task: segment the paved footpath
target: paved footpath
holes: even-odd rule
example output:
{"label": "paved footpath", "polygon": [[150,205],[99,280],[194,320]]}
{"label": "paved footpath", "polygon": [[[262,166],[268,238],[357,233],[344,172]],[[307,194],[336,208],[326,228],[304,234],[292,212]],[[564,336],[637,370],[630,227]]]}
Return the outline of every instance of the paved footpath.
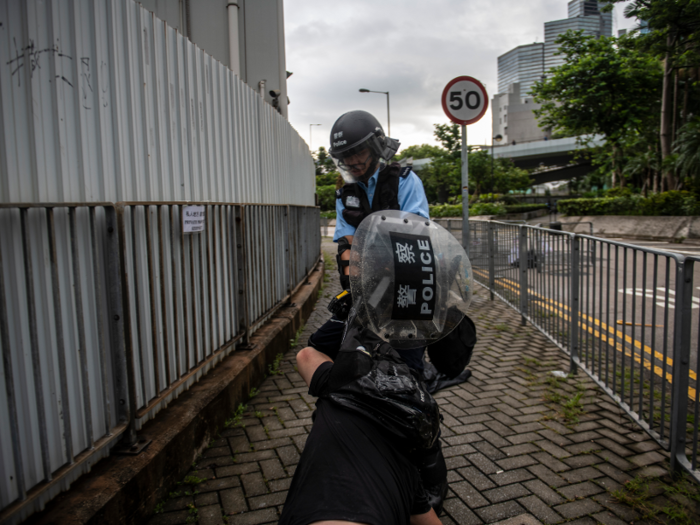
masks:
{"label": "paved footpath", "polygon": [[[664,475],[668,457],[649,436],[640,430],[582,372],[573,378],[559,379],[550,372],[569,370],[565,355],[531,326],[520,326],[520,315],[497,299],[493,303],[479,286],[470,313],[477,326],[479,340],[470,367],[474,373],[467,383],[436,393],[443,414],[442,437],[450,488],[441,520],[443,524],[501,523],[511,525],[568,523],[574,525],[648,523],[631,507],[617,502],[610,492],[620,489],[625,481],[644,476],[653,478]],[[311,416],[315,402],[294,367],[294,357],[315,330],[329,317],[326,306],[332,294],[340,291],[336,272],[331,269],[317,306],[294,347],[280,360],[278,374],[270,375],[251,396],[246,408],[208,447],[179,486],[173,488],[170,499],[162,503],[147,525],[172,525],[197,522],[203,525],[239,524],[244,525],[276,523],[312,423]],[[326,237],[323,249],[332,250]]]}

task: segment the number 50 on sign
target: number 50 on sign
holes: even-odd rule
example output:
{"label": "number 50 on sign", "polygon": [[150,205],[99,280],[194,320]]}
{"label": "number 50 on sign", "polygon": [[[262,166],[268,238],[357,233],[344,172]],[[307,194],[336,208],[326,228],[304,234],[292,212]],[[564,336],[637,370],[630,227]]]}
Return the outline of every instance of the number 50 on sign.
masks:
{"label": "number 50 on sign", "polygon": [[442,96],[442,103],[443,109],[447,116],[454,122],[461,125],[469,125],[475,123],[483,117],[487,110],[488,106],[488,99],[486,91],[483,85],[477,80],[468,76],[460,76],[450,81],[444,89]]}

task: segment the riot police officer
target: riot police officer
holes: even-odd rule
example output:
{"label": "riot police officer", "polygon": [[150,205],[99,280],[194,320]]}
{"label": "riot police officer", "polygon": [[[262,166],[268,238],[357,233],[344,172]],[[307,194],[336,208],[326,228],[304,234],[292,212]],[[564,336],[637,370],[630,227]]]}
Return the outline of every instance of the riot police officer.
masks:
{"label": "riot police officer", "polygon": [[[422,182],[409,166],[403,168],[397,163],[391,163],[391,159],[399,149],[400,142],[386,136],[382,127],[376,118],[366,111],[356,110],[344,114],[336,120],[331,131],[329,152],[346,183],[336,194],[336,227],[333,239],[338,245],[337,261],[341,284],[344,290],[349,290],[348,261],[355,231],[365,217],[373,212],[383,210],[402,210],[429,219],[429,208]],[[308,340],[310,346],[334,358],[339,350],[345,325],[341,315],[335,315]],[[401,350],[401,356],[411,368],[421,372],[423,368],[423,349]],[[345,301],[351,297],[345,294]]]}

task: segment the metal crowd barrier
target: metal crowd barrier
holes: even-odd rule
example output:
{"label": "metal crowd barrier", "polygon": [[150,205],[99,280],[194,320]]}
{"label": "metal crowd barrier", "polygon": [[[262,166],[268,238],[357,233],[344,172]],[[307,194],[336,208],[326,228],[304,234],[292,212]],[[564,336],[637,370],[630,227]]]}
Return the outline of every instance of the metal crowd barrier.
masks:
{"label": "metal crowd barrier", "polygon": [[[527,320],[570,356],[571,373],[582,369],[642,428],[670,453],[672,470],[684,469],[700,481],[698,466],[698,429],[700,402],[697,379],[700,362],[698,351],[700,344],[700,300],[692,294],[700,288],[700,275],[696,275],[698,258],[584,235],[498,221],[471,221],[469,253],[476,281],[518,311],[524,324]],[[454,221],[453,233],[458,234],[461,225]]]}
{"label": "metal crowd barrier", "polygon": [[[247,344],[253,333],[305,283],[320,258],[319,211],[317,207],[178,202],[134,203],[0,205],[0,343],[3,357],[0,376],[0,523],[17,523],[38,510],[118,445],[122,451],[135,453],[143,447],[135,432],[236,348]],[[204,230],[193,233],[183,233],[183,209],[193,205],[204,206]]]}

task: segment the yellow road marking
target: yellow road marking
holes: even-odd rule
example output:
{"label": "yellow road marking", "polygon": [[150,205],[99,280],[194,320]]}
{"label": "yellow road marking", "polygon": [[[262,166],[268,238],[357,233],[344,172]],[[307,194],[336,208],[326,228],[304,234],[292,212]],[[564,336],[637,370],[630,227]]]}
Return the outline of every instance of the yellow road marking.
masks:
{"label": "yellow road marking", "polygon": [[[579,323],[586,331],[599,338],[627,356],[632,358],[649,370],[654,372],[658,376],[672,383],[672,375],[668,373],[664,374],[663,369],[656,365],[652,366],[651,362],[640,357],[628,351],[613,338],[612,339],[589,327],[587,323],[597,326],[645,353],[672,367],[673,363],[672,358],[667,357],[634,339],[595,318],[579,312],[579,316],[583,319]],[[544,308],[554,312],[568,322],[570,317],[564,312],[570,310],[569,307],[528,289],[529,295],[535,297],[538,301],[552,303],[556,308],[543,304]],[[503,286],[519,295],[519,284],[507,278],[499,279]],[[696,390],[689,386],[688,391],[689,398],[694,400],[696,396]],[[697,381],[697,373],[692,370],[688,370],[690,379]],[[474,273],[478,273],[485,277],[489,274],[481,269],[473,269]]]}

